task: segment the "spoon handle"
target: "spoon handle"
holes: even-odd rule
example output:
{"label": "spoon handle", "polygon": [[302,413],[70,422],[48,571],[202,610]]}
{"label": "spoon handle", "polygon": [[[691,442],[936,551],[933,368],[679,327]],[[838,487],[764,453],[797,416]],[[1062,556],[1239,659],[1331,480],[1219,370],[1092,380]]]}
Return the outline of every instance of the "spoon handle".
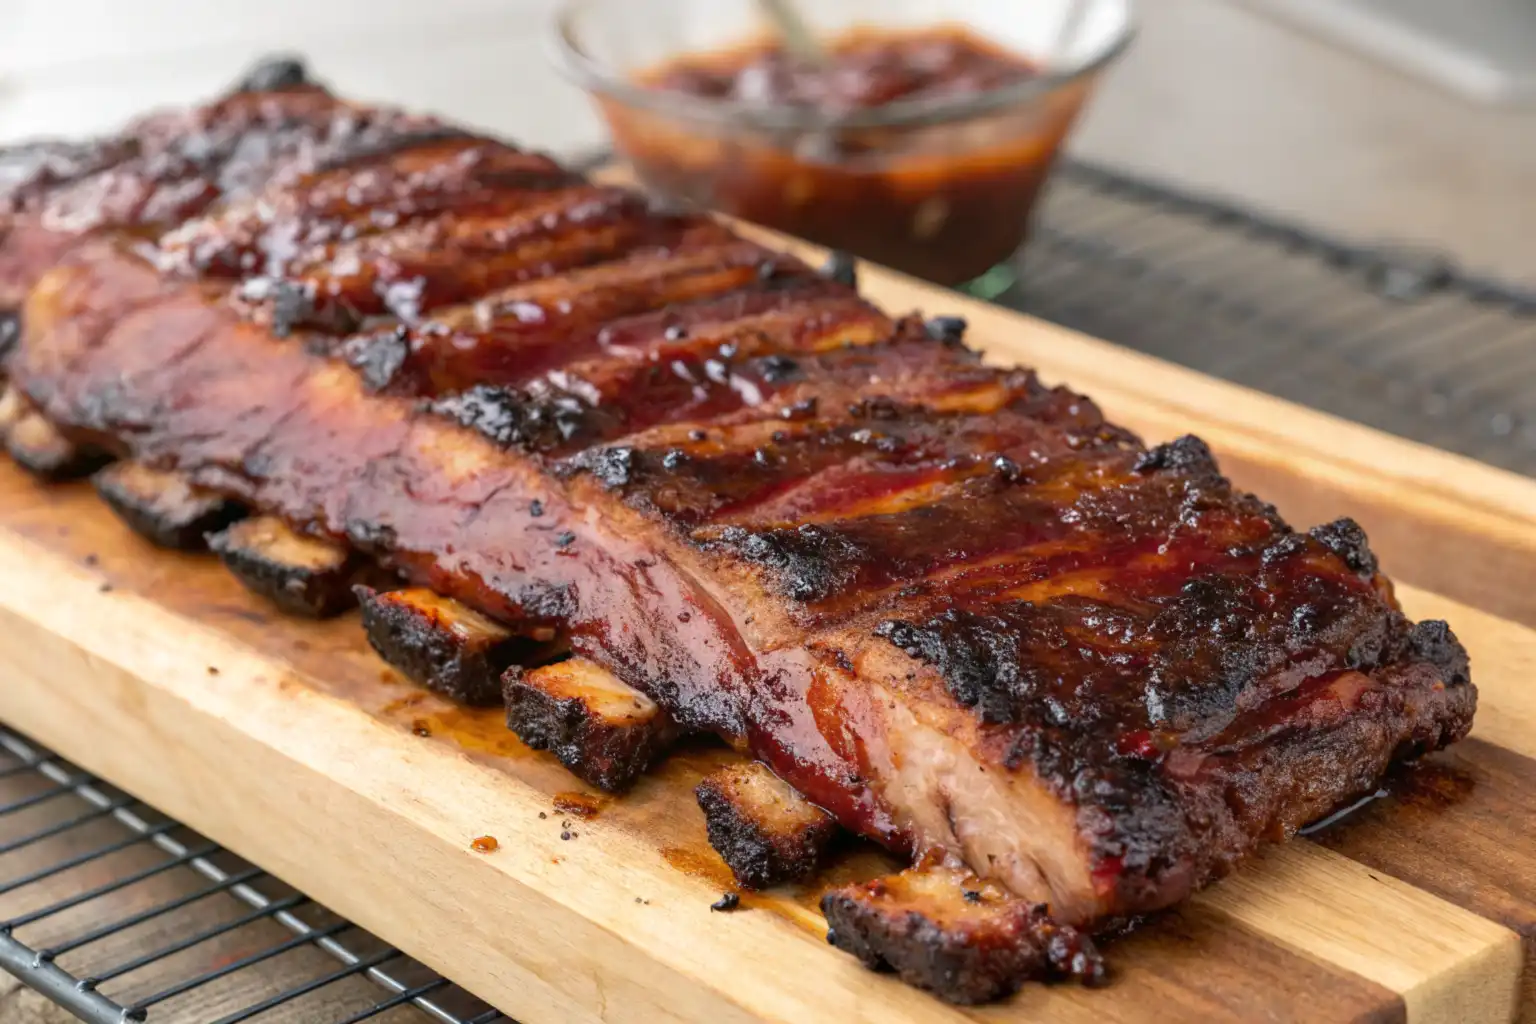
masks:
{"label": "spoon handle", "polygon": [[826,63],[826,53],[791,0],[758,0],[759,6],[774,26],[791,55],[808,63],[820,65]]}
{"label": "spoon handle", "polygon": [[1089,7],[1087,0],[1068,0],[1068,5],[1057,31],[1049,57],[1049,62],[1057,66],[1066,63],[1065,58],[1083,26]]}

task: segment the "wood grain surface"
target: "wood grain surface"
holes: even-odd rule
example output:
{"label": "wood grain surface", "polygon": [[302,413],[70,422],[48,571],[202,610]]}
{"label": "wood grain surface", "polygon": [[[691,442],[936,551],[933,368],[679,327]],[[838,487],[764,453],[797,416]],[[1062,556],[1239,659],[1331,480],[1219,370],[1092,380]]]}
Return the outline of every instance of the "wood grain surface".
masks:
{"label": "wood grain surface", "polygon": [[[1109,947],[1117,982],[1104,990],[1032,986],[1004,1005],[966,1011],[942,1005],[825,947],[814,886],[749,896],[735,915],[708,910],[731,879],[707,845],[691,785],[728,753],[705,745],[685,750],[591,820],[564,824],[556,798],[582,787],[550,758],[530,752],[503,728],[498,712],[456,709],[398,679],[369,652],[353,616],[322,624],[291,621],[252,599],[212,560],[153,551],[117,523],[84,486],[42,488],[8,465],[0,473],[0,717],[308,892],[525,1021],[917,1021],[1392,1020],[1470,1022],[1536,1018],[1518,986],[1533,932],[1532,739],[1536,734],[1536,636],[1508,618],[1536,621],[1536,602],[1523,587],[1535,549],[1536,483],[1283,404],[881,272],[864,271],[865,291],[888,307],[964,312],[976,341],[995,358],[1038,364],[1048,379],[1069,381],[1154,442],[1190,430],[1209,439],[1229,470],[1304,523],[1348,512],[1367,522],[1387,569],[1401,580],[1433,580],[1506,619],[1404,585],[1400,594],[1411,615],[1448,617],[1470,648],[1484,701],[1473,740],[1394,781],[1391,795],[1311,840],[1278,847],[1234,878]],[[882,870],[883,855],[850,842],[828,875],[834,880]],[[496,853],[474,853],[471,840],[496,835]]]}

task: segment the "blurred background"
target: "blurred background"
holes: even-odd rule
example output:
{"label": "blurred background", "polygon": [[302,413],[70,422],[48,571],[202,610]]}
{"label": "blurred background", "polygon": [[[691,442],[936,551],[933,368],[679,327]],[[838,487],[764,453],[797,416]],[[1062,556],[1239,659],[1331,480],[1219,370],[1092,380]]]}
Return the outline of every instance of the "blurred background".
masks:
{"label": "blurred background", "polygon": [[[1444,247],[1467,265],[1518,281],[1536,278],[1536,105],[1488,104],[1399,67],[1412,60],[1360,42],[1398,38],[1369,24],[1355,38],[1313,9],[1372,5],[1356,0],[1143,0],[1140,39],[1105,82],[1069,147],[1077,155],[1237,199],[1358,240],[1408,240]],[[251,59],[274,50],[302,50],[318,72],[348,94],[428,108],[550,150],[570,154],[600,145],[604,133],[582,94],[553,73],[541,40],[555,0],[264,0],[259,4],[208,3],[203,0],[0,0],[0,139],[104,130],[151,105],[180,103],[222,89]],[[1536,62],[1536,7],[1527,0],[1481,0],[1499,8],[1481,34],[1494,45],[1493,58],[1518,66],[1521,53]],[[1476,28],[1476,7],[1430,0],[1424,8]]]}

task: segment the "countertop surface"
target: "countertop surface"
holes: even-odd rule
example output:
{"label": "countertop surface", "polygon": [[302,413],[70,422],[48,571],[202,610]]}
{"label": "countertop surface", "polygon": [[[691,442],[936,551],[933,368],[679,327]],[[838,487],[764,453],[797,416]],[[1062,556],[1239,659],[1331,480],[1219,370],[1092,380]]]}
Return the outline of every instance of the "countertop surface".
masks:
{"label": "countertop surface", "polygon": [[[1226,0],[1141,0],[1141,38],[1104,83],[1072,147],[1083,155],[1238,199],[1356,239],[1413,241],[1443,247],[1470,266],[1520,281],[1536,281],[1536,111],[1480,107],[1280,25]],[[216,91],[257,55],[276,50],[303,51],[319,73],[348,93],[437,110],[550,150],[568,152],[599,145],[603,132],[580,93],[560,80],[544,57],[541,38],[555,0],[371,0],[269,0],[259,5],[208,5],[196,0],[153,0],[107,5],[84,0],[0,0],[0,138],[103,130],[150,105],[179,102]]]}
{"label": "countertop surface", "polygon": [[1136,44],[1105,83],[1073,144],[1078,152],[1189,186],[1232,196],[1351,238],[1427,243],[1455,252],[1467,266],[1536,284],[1536,107],[1502,109],[1474,104],[1221,0],[1143,0],[1142,32]]}

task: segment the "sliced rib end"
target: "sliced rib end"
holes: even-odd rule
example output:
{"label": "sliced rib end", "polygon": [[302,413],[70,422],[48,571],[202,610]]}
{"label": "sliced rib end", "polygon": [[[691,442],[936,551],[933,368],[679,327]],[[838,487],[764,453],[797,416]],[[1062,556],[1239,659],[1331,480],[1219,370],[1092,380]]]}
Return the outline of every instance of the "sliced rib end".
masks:
{"label": "sliced rib end", "polygon": [[352,589],[370,567],[347,547],[334,542],[298,533],[278,518],[265,516],[243,520],[208,538],[209,546],[243,585],[288,613],[311,618],[326,618],[339,614],[356,604]]}
{"label": "sliced rib end", "polygon": [[823,896],[822,909],[829,923],[828,941],[874,968],[891,968],[905,981],[956,1004],[982,1003],[1008,995],[1031,979],[1072,976],[1092,984],[1104,980],[1104,964],[1089,937],[1052,921],[1044,905],[1022,900],[966,871],[944,867],[926,867],[834,890]]}
{"label": "sliced rib end", "polygon": [[355,591],[361,603],[363,627],[372,646],[386,662],[413,681],[458,702],[478,706],[496,706],[503,701],[501,677],[514,666],[533,666],[549,661],[561,651],[554,629],[534,626],[521,633],[492,620],[457,601],[418,587],[382,593],[360,585]]}
{"label": "sliced rib end", "polygon": [[50,481],[74,480],[89,475],[111,461],[110,455],[94,447],[77,444],[67,438],[50,422],[31,407],[16,389],[11,388],[0,399],[0,435],[11,458],[34,475]]}
{"label": "sliced rib end", "polygon": [[706,777],[696,789],[697,800],[706,817],[709,840],[743,887],[760,889],[805,878],[815,870],[837,827],[833,817],[811,803],[759,761],[727,766]]}
{"label": "sliced rib end", "polygon": [[869,729],[864,745],[868,769],[918,855],[963,861],[1021,898],[1050,905],[1058,919],[1072,923],[1090,922],[1112,910],[1093,885],[1089,847],[1082,834],[1076,809],[1050,790],[1032,770],[1009,770],[988,757],[971,717],[938,701],[913,700],[895,685],[868,688],[871,720],[878,715],[879,729]]}
{"label": "sliced rib end", "polygon": [[509,728],[535,750],[548,750],[583,781],[606,791],[620,791],[634,782],[673,742],[680,730],[669,714],[646,695],[617,679],[612,673],[587,659],[576,657],[534,669],[512,668],[502,680]]}
{"label": "sliced rib end", "polygon": [[122,461],[107,467],[93,476],[93,484],[101,498],[116,515],[137,534],[156,546],[172,550],[198,551],[206,549],[208,534],[224,529],[244,514],[243,506],[222,496],[192,484],[181,474],[153,469],[132,461]]}

